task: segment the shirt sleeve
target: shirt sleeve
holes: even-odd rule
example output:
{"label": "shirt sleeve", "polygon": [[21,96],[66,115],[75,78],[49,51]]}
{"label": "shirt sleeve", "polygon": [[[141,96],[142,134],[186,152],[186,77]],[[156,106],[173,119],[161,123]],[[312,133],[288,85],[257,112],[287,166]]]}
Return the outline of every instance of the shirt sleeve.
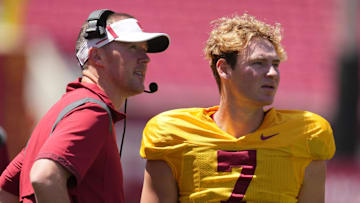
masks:
{"label": "shirt sleeve", "polygon": [[71,172],[75,177],[77,182],[81,181],[92,164],[96,159],[98,155],[101,151],[107,136],[112,136],[109,129],[110,120],[106,111],[101,107],[92,103],[87,103],[68,114],[60,121],[54,131],[49,137],[40,150],[36,159],[50,159],[60,164]]}
{"label": "shirt sleeve", "polygon": [[3,172],[9,163],[9,159],[8,154],[7,147],[6,143],[3,143],[0,147],[0,172]]}
{"label": "shirt sleeve", "polygon": [[10,163],[3,172],[1,176],[0,177],[0,187],[4,190],[16,196],[19,196],[19,179],[24,157],[24,148]]}
{"label": "shirt sleeve", "polygon": [[308,146],[310,153],[314,160],[328,160],[332,158],[334,156],[335,152],[335,144],[332,130],[330,125],[325,119],[321,118],[319,118],[314,126],[315,126],[313,132],[308,139]]}
{"label": "shirt sleeve", "polygon": [[185,144],[177,131],[175,125],[173,125],[168,121],[166,117],[157,116],[151,119],[147,124],[143,132],[142,145],[141,143],[140,156],[143,158],[150,160],[162,160],[166,161],[169,166],[172,170],[172,172],[176,178],[178,174],[177,170],[181,169],[181,158]]}

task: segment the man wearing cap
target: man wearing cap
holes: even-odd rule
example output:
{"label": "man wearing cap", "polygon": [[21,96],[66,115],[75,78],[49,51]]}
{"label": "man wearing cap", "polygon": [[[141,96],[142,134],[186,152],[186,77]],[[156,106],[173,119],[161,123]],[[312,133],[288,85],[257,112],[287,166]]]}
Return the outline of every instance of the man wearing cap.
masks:
{"label": "man wearing cap", "polygon": [[113,124],[126,116],[118,111],[127,97],[139,94],[144,91],[144,82],[147,66],[150,60],[147,54],[164,51],[169,46],[169,38],[167,34],[159,33],[146,33],[141,30],[136,19],[127,14],[117,13],[107,10],[97,10],[90,14],[89,18],[80,31],[76,46],[76,54],[82,69],[82,77],[68,85],[62,98],[51,108],[34,129],[32,135],[23,151],[15,158],[2,175],[0,179],[1,192],[0,201],[5,201],[3,193],[10,195],[10,200],[24,203],[31,202],[88,202],[124,202],[123,181],[119,152],[116,143]]}

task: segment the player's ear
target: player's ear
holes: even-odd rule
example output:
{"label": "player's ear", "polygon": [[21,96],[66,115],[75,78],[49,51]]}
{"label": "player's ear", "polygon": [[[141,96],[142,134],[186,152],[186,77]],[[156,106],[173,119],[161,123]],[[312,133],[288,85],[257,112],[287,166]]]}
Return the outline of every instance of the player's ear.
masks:
{"label": "player's ear", "polygon": [[103,60],[104,57],[102,55],[101,50],[99,50],[99,48],[92,47],[89,51],[89,55],[88,59],[90,63],[90,64],[94,65],[98,67],[104,67]]}
{"label": "player's ear", "polygon": [[232,70],[231,66],[227,62],[224,58],[220,58],[217,62],[216,65],[217,71],[220,77],[220,78],[227,79],[230,77]]}

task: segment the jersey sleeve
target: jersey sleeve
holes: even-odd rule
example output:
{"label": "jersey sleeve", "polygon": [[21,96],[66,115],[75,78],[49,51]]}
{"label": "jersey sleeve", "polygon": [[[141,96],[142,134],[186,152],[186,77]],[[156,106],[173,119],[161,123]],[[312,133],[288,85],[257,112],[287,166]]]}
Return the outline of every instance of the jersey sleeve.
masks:
{"label": "jersey sleeve", "polygon": [[106,111],[101,107],[91,103],[87,103],[80,108],[78,108],[71,112],[60,121],[54,131],[49,137],[40,150],[36,158],[37,159],[50,159],[60,164],[71,172],[76,178],[77,182],[81,181],[92,164],[96,159],[102,148],[105,142],[105,136],[112,136],[109,130],[110,120]]}
{"label": "jersey sleeve", "polygon": [[24,148],[10,163],[3,172],[1,176],[0,177],[0,187],[4,190],[16,196],[19,196],[19,184],[20,174],[22,167],[24,156]]}
{"label": "jersey sleeve", "polygon": [[181,166],[180,160],[181,160],[182,151],[185,145],[182,138],[179,136],[179,132],[177,131],[175,126],[171,124],[174,121],[168,121],[172,119],[160,116],[158,116],[151,119],[147,124],[143,132],[142,145],[141,143],[140,156],[143,158],[150,160],[165,160],[172,170],[175,177],[178,175],[177,172]]}
{"label": "jersey sleeve", "polygon": [[319,116],[319,118],[313,126],[312,131],[307,141],[308,146],[310,153],[314,160],[327,160],[331,159],[334,155],[335,151],[335,144],[332,130],[330,124],[324,119]]}

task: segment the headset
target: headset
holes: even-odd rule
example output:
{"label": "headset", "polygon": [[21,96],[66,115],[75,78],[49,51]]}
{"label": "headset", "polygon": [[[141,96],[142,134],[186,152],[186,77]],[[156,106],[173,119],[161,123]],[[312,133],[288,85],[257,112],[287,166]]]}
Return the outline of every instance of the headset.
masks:
{"label": "headset", "polygon": [[[114,12],[108,9],[103,9],[99,10],[96,10],[91,13],[90,14],[87,20],[88,21],[88,25],[85,31],[85,33],[84,37],[89,40],[92,39],[101,38],[105,37],[106,33],[106,21],[109,16],[114,13]],[[157,83],[153,82],[149,84],[149,90],[144,90],[145,93],[153,93],[157,91],[158,87]],[[123,121],[124,125],[123,132],[120,147],[119,153],[121,158],[123,144],[125,135],[126,127],[126,116]],[[126,114],[127,104],[127,99],[125,100],[124,109],[124,114]]]}
{"label": "headset", "polygon": [[100,38],[105,37],[106,33],[106,21],[109,16],[109,15],[114,14],[114,12],[110,10],[106,9],[101,9],[103,10],[96,10],[91,13],[90,14],[87,20],[88,21],[88,25],[85,31],[85,36],[84,34],[85,39],[89,39]]}
{"label": "headset", "polygon": [[[145,93],[154,93],[158,90],[158,86],[157,83],[153,82],[149,84],[149,89],[151,90],[147,91],[149,90],[144,90]],[[120,147],[120,159],[121,157],[123,144],[124,142],[125,133],[126,129],[126,117],[125,117],[123,122],[124,124],[123,132],[122,137],[122,139]],[[127,106],[127,99],[125,99],[124,110],[124,114],[128,113],[126,112]]]}

